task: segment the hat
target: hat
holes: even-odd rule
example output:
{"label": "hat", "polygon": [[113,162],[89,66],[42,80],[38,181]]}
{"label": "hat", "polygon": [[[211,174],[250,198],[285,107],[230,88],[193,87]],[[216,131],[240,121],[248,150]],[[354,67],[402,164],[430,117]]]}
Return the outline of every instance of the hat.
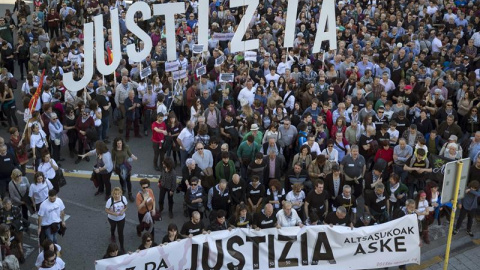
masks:
{"label": "hat", "polygon": [[252,124],[250,130],[251,131],[255,131],[259,130],[259,128],[257,124]]}
{"label": "hat", "polygon": [[449,138],[449,140],[457,141],[458,139],[459,138],[455,135],[451,135]]}
{"label": "hat", "polygon": [[438,88],[434,90],[434,93],[442,94],[442,90]]}
{"label": "hat", "polygon": [[297,36],[300,37],[304,37],[303,33],[299,32],[301,33],[297,33]]}
{"label": "hat", "polygon": [[407,85],[403,88],[406,90],[411,90],[412,88],[412,86],[411,85]]}
{"label": "hat", "polygon": [[264,56],[270,56],[270,53],[268,52],[266,52],[265,51]]}
{"label": "hat", "polygon": [[464,56],[465,61],[466,60],[469,60],[469,57],[468,56]]}
{"label": "hat", "polygon": [[402,48],[403,46],[404,45],[400,42],[396,44],[398,45],[397,46],[398,48]]}

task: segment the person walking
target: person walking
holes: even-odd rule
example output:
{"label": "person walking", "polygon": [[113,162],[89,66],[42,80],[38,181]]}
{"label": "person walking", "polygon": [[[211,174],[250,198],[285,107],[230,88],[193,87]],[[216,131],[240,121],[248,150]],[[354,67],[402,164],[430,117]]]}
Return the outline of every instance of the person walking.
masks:
{"label": "person walking", "polygon": [[111,184],[110,180],[113,170],[113,163],[111,154],[108,150],[108,148],[103,141],[97,141],[95,144],[95,149],[94,149],[87,153],[79,156],[82,160],[83,158],[96,155],[97,159],[96,165],[94,167],[93,175],[96,179],[99,184],[97,192],[96,191],[95,196],[106,193],[105,200],[109,199],[111,195]]}
{"label": "person walking", "polygon": [[478,207],[478,197],[480,197],[480,191],[479,193],[480,184],[478,180],[474,180],[469,183],[467,188],[465,191],[465,197],[459,202],[460,214],[458,218],[455,229],[453,232],[454,235],[457,234],[466,216],[468,217],[467,222],[467,228],[466,233],[471,237],[473,237],[472,228],[473,220],[475,213],[475,211]]}
{"label": "person walking", "polygon": [[159,180],[158,185],[160,190],[159,207],[158,213],[160,216],[164,208],[164,203],[165,197],[167,194],[168,198],[169,218],[173,219],[173,195],[177,185],[176,181],[176,177],[175,166],[172,158],[168,157],[163,161],[163,172]]}
{"label": "person walking", "polygon": [[49,128],[50,138],[52,149],[52,153],[53,159],[57,160],[58,161],[63,161],[64,159],[60,157],[61,139],[61,138],[63,134],[63,126],[60,121],[56,113],[52,113],[50,114],[51,120],[49,124],[48,123]]}
{"label": "person walking", "polygon": [[63,202],[60,198],[57,198],[57,194],[55,190],[51,189],[48,193],[48,199],[41,203],[38,213],[38,232],[40,236],[40,244],[46,238],[50,239],[53,243],[57,243],[56,233],[60,230],[60,226],[65,227],[65,206]]}
{"label": "person walking", "polygon": [[115,173],[119,176],[120,182],[122,189],[123,194],[125,194],[128,188],[128,198],[132,203],[136,199],[132,196],[131,173],[132,167],[130,161],[137,160],[137,157],[131,153],[130,149],[121,138],[118,137],[114,139],[111,152],[112,156],[112,160],[114,161],[114,165]]}
{"label": "person walking", "polygon": [[13,204],[21,209],[22,215],[24,219],[28,220],[28,211],[27,204],[30,203],[26,200],[29,200],[28,195],[30,187],[30,184],[27,178],[23,176],[21,171],[18,169],[13,169],[11,176],[12,181],[9,184],[9,195],[11,200]]}
{"label": "person walking", "polygon": [[191,151],[193,150],[195,146],[194,143],[195,133],[193,129],[195,125],[195,123],[191,121],[188,121],[185,128],[181,131],[176,140],[180,148],[180,150],[181,164],[185,164],[186,161],[189,156]]}
{"label": "person walking", "polygon": [[122,191],[119,187],[115,187],[112,192],[112,196],[107,201],[105,207],[105,211],[108,215],[108,219],[110,226],[111,238],[111,242],[114,243],[116,242],[115,231],[117,228],[118,237],[121,250],[120,253],[123,254],[125,253],[124,244],[124,236],[123,232],[125,224],[125,217],[126,217],[125,213],[127,209],[127,203],[128,205],[127,199],[123,196]]}

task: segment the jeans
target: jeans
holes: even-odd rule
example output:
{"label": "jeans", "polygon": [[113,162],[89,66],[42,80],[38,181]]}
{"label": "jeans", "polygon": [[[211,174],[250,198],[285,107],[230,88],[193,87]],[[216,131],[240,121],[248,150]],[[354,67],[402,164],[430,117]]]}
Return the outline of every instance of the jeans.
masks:
{"label": "jeans", "polygon": [[55,145],[55,143],[53,139],[52,141],[51,139],[50,144],[52,148],[52,158],[56,161],[58,162],[60,158],[60,147],[62,146],[58,145]]}
{"label": "jeans", "polygon": [[180,156],[181,160],[180,165],[181,163],[183,167],[183,164],[185,164],[187,159],[189,155],[187,151],[183,149],[180,149]]}
{"label": "jeans", "polygon": [[102,115],[101,123],[102,121],[101,129],[101,133],[100,140],[106,140],[107,136],[107,134],[109,126],[109,116]]}
{"label": "jeans", "polygon": [[[45,227],[45,234],[46,238],[50,239],[52,242],[56,244],[57,242],[56,233],[52,233],[51,230],[51,226],[53,225],[48,225],[50,226],[43,226],[44,229]],[[57,226],[59,230],[60,228],[60,223],[58,223],[54,225],[52,226]]]}
{"label": "jeans", "polygon": [[115,234],[115,230],[117,229],[118,236],[121,250],[124,250],[124,235],[123,233],[125,225],[125,219],[123,219],[119,221],[115,221],[108,218],[110,225],[111,236],[114,236]]}
{"label": "jeans", "polygon": [[132,191],[132,187],[130,178],[131,176],[130,172],[126,167],[125,165],[121,164],[119,167],[118,173],[120,182],[122,188],[123,194],[125,194],[127,189],[130,194]]}
{"label": "jeans", "polygon": [[143,128],[144,132],[149,130],[151,128],[152,120],[152,113],[155,113],[155,111],[151,109],[146,109],[144,112],[144,119]]}
{"label": "jeans", "polygon": [[401,182],[402,183],[407,183],[405,182],[408,175],[408,171],[407,173],[404,169],[403,171],[403,166],[394,164],[393,169],[394,173],[400,176]]}

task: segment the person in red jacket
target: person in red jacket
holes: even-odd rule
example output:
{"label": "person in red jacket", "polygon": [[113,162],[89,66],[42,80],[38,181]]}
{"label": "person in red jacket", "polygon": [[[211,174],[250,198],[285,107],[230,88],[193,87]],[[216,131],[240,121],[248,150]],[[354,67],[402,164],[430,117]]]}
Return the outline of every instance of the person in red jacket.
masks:
{"label": "person in red jacket", "polygon": [[393,163],[393,152],[394,154],[393,148],[391,148],[388,142],[389,141],[384,140],[379,142],[380,146],[375,156],[374,160],[376,163],[378,159],[382,159],[386,161],[388,164],[388,166],[391,166]]}
{"label": "person in red jacket", "polygon": [[[151,124],[152,135],[151,139],[153,144],[154,153],[154,157],[153,162],[155,170],[160,171],[159,165],[163,164],[163,160],[165,155],[165,149],[163,146],[164,140],[165,142],[165,137],[168,133],[166,124],[164,121],[164,114],[161,112],[157,114],[156,121]],[[160,158],[160,162],[158,162],[159,156]]]}

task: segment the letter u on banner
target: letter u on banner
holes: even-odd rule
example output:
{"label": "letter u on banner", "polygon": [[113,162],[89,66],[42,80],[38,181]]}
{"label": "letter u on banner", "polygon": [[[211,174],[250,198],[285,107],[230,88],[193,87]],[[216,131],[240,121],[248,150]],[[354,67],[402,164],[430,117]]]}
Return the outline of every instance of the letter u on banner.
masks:
{"label": "letter u on banner", "polygon": [[[81,80],[77,81],[73,78],[73,72],[63,73],[63,81],[64,85],[69,91],[73,91],[75,92],[83,89],[89,83],[93,76],[94,70],[94,58],[93,54],[94,48],[93,38],[94,30],[94,24],[92,22],[84,24],[84,61],[83,65],[84,75]],[[104,59],[103,53],[101,58]],[[102,37],[102,43],[103,41],[103,35]]]}
{"label": "letter u on banner", "polygon": [[110,65],[105,64],[104,56],[105,54],[103,28],[103,15],[98,15],[94,17],[95,30],[96,50],[96,62],[97,68],[100,73],[104,75],[109,75],[114,73],[120,62],[121,57],[120,36],[118,9],[116,8],[110,11],[112,36],[112,43],[113,60]]}

